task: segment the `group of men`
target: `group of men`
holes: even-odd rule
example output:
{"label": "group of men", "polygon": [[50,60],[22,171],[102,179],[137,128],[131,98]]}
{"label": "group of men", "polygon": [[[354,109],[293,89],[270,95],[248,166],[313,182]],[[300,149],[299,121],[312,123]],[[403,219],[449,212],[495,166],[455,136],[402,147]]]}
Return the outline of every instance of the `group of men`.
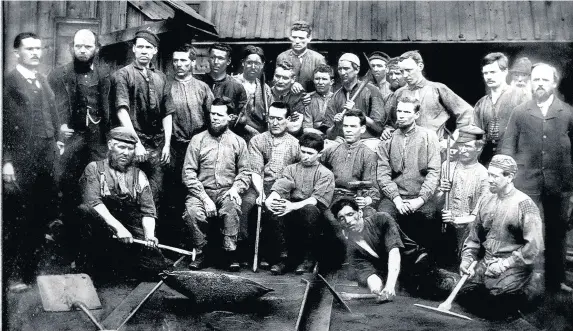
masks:
{"label": "group of men", "polygon": [[[309,272],[315,262],[349,258],[359,281],[386,298],[394,297],[401,265],[414,272],[403,272],[400,278],[437,272],[436,265],[473,275],[467,292],[484,291],[495,298],[510,297],[513,303],[539,293],[533,289],[542,277],[545,250],[546,290],[557,290],[564,277],[564,237],[569,225],[568,208],[571,186],[573,110],[556,96],[560,73],[552,66],[519,58],[510,72],[506,55],[492,52],[483,58],[482,73],[489,92],[473,107],[444,84],[430,81],[423,76],[424,63],[419,51],[409,51],[396,58],[375,51],[368,59],[369,74],[358,78],[362,62],[356,54],[344,53],[336,65],[341,87],[333,91],[334,71],[322,55],[308,48],[312,28],[300,20],[291,27],[291,48],[278,56],[270,88],[263,73],[266,60],[262,48],[250,45],[243,50],[242,73],[234,77],[227,72],[233,50],[228,44],[216,43],[209,48],[209,74],[193,75],[196,54],[190,45],[181,45],[172,53],[173,77],[168,77],[152,65],[161,40],[150,31],[137,31],[132,48],[135,60],[114,73],[97,62],[98,36],[87,29],[76,32],[71,46],[74,62],[51,72],[47,80],[37,72],[43,50],[40,38],[31,32],[17,35],[13,46],[19,65],[5,77],[3,166],[4,214],[13,251],[6,253],[15,270],[13,290],[24,289],[34,276],[35,252],[53,220],[59,217],[73,239],[77,265],[86,266],[101,256],[113,256],[113,261],[136,272],[156,273],[169,264],[157,247],[159,240],[192,249],[197,255],[188,267],[199,270],[212,263],[235,272],[252,260],[259,225],[261,267],[268,265],[273,274]],[[143,239],[146,247],[132,244],[134,239]],[[475,270],[469,266],[479,260]]]}

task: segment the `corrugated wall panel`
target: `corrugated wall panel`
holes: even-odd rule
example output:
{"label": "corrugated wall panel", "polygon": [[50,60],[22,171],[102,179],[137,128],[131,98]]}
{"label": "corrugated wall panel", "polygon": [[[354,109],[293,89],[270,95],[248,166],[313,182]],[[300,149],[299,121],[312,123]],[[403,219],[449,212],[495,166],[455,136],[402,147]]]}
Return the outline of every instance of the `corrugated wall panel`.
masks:
{"label": "corrugated wall panel", "polygon": [[505,7],[503,2],[491,1],[487,4],[490,6],[490,24],[492,32],[492,39],[496,41],[501,41],[507,39],[507,28],[505,14]]}
{"label": "corrugated wall panel", "polygon": [[416,5],[415,2],[402,1],[400,7],[402,19],[401,23],[402,35],[402,40],[416,40],[416,18],[415,9]]}
{"label": "corrugated wall panel", "polygon": [[446,28],[445,30],[446,22],[446,4],[443,2],[437,2],[435,3],[431,3],[431,8],[430,13],[432,21],[432,35],[431,40],[436,41],[441,40],[445,40],[447,36],[446,35]]}
{"label": "corrugated wall panel", "polygon": [[459,36],[460,32],[459,27],[459,2],[448,1],[450,2],[446,2],[446,6],[445,10],[446,14],[446,38],[450,41],[455,40],[459,40]]}
{"label": "corrugated wall panel", "polygon": [[460,28],[460,39],[465,40],[477,40],[476,24],[476,20],[474,2],[469,1],[467,2],[462,2],[459,4]]}
{"label": "corrugated wall panel", "polygon": [[400,3],[396,1],[387,2],[388,28],[388,40],[401,40],[401,20]]}
{"label": "corrugated wall panel", "polygon": [[519,23],[520,27],[520,34],[522,40],[534,40],[533,23],[531,8],[531,2],[527,1],[518,2]]}
{"label": "corrugated wall panel", "polygon": [[533,19],[534,31],[534,37],[536,40],[543,39],[551,39],[549,31],[548,17],[547,12],[547,6],[542,2],[531,2]]}
{"label": "corrugated wall panel", "polygon": [[504,2],[505,14],[506,23],[507,29],[507,36],[506,36],[508,40],[516,40],[520,39],[520,34],[519,15],[517,2],[510,1]]}
{"label": "corrugated wall panel", "polygon": [[475,1],[475,15],[476,21],[479,17],[480,22],[476,22],[476,40],[482,40],[486,41],[491,38],[490,33],[490,9],[487,2],[483,1]]}
{"label": "corrugated wall panel", "polygon": [[431,4],[427,1],[416,1],[416,40],[432,40],[432,29]]}

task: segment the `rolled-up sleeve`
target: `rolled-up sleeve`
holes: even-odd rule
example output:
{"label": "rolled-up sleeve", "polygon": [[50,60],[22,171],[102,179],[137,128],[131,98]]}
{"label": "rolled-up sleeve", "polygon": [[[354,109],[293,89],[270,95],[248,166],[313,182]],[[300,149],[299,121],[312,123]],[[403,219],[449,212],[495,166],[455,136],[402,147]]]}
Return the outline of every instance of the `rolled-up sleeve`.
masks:
{"label": "rolled-up sleeve", "polygon": [[97,170],[96,162],[91,162],[85,169],[79,181],[82,192],[82,202],[90,207],[94,207],[98,205],[103,203],[101,194],[100,185],[100,176]]}
{"label": "rolled-up sleeve", "polygon": [[139,194],[139,205],[142,218],[143,217],[149,217],[157,219],[157,215],[152,193],[147,177],[143,171],[139,171],[139,184],[141,191]]}
{"label": "rolled-up sleeve", "polygon": [[129,113],[130,107],[129,80],[128,73],[124,70],[120,69],[112,75],[112,82],[113,102],[116,111],[122,108],[127,108]]}

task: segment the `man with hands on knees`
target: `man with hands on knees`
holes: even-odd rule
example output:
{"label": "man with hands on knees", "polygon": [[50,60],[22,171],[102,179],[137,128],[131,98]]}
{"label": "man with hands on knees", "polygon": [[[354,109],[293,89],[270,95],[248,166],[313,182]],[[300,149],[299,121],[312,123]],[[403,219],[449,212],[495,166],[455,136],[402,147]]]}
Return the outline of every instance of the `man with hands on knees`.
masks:
{"label": "man with hands on knees", "polygon": [[[133,276],[154,276],[169,265],[157,247],[158,241],[155,235],[156,211],[149,182],[143,171],[133,165],[137,136],[130,130],[124,127],[118,127],[110,130],[108,144],[108,157],[103,160],[91,162],[86,168],[80,180],[80,184],[83,194],[83,202],[78,208],[78,222],[72,226],[79,237],[81,248],[78,253],[80,268],[84,267],[89,271],[92,266],[97,270],[96,263],[113,261],[113,265],[125,271],[133,272]],[[123,245],[133,243],[134,238],[144,239],[147,247],[136,245]]]}

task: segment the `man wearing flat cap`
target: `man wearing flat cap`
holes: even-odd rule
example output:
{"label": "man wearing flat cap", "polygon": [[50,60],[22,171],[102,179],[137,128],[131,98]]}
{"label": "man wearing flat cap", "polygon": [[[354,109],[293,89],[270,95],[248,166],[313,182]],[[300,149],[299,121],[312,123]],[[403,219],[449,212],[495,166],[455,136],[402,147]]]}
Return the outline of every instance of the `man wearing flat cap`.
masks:
{"label": "man wearing flat cap", "polygon": [[152,63],[153,57],[157,54],[159,39],[154,33],[146,30],[139,30],[135,36],[132,50],[136,59],[130,64],[120,69],[113,74],[112,78],[111,101],[119,124],[127,128],[137,136],[137,141],[135,147],[135,160],[140,168],[144,171],[149,179],[156,207],[159,207],[160,197],[162,193],[164,168],[170,161],[170,149],[172,129],[172,115],[175,110],[172,99],[170,86],[164,73],[156,70]]}
{"label": "man wearing flat cap", "polygon": [[[484,145],[483,137],[485,132],[475,125],[469,125],[460,129],[458,138],[454,146],[458,152],[456,161],[450,162],[448,171],[447,161],[442,163],[440,184],[434,196],[442,221],[447,224],[445,238],[443,245],[444,250],[439,256],[443,258],[446,264],[452,263],[459,265],[459,254],[467,234],[468,226],[475,218],[472,213],[478,205],[480,198],[489,191],[488,176],[487,168],[477,162]],[[449,200],[449,208],[445,210],[446,195]]]}
{"label": "man wearing flat cap", "polygon": [[531,100],[532,96],[531,89],[531,81],[530,81],[532,69],[532,63],[528,57],[519,57],[513,64],[509,71],[511,80],[510,85],[521,90],[529,96],[527,101]]}
{"label": "man wearing flat cap", "polygon": [[365,79],[369,79],[370,82],[376,86],[377,86],[384,100],[393,92],[390,88],[390,83],[386,80],[387,70],[387,65],[390,58],[386,53],[379,51],[374,51],[368,58],[369,63],[371,70],[371,77],[365,77]]}
{"label": "man wearing flat cap", "polygon": [[360,92],[359,89],[361,83],[358,79],[358,74],[360,70],[360,60],[355,54],[349,53],[345,53],[339,58],[338,65],[338,72],[342,82],[342,87],[336,91],[328,103],[323,122],[323,125],[328,128],[326,132],[327,138],[333,140],[338,139],[342,142],[342,122],[344,114],[347,110],[356,109],[362,111],[366,118],[366,129],[360,138],[365,140],[379,137],[382,130],[382,126],[385,121],[383,114],[384,106],[381,94],[377,87],[368,82]]}
{"label": "man wearing flat cap", "polygon": [[[88,271],[96,271],[99,263],[106,266],[110,265],[126,272],[133,272],[132,276],[156,276],[158,272],[167,266],[166,260],[157,248],[158,240],[155,233],[157,215],[149,181],[143,171],[134,166],[135,150],[138,139],[131,129],[118,127],[111,130],[109,134],[107,159],[91,162],[85,169],[80,181],[83,202],[78,209],[77,223],[73,225],[74,231],[80,242],[79,258],[80,268]],[[132,244],[134,239],[145,240],[146,246]]]}
{"label": "man wearing flat cap", "polygon": [[[539,210],[531,198],[514,187],[513,181],[519,169],[513,157],[501,154],[493,156],[488,168],[490,189],[491,194],[483,197],[475,213],[476,219],[472,225],[461,254],[460,274],[470,274],[470,277],[460,292],[458,302],[469,308],[478,308],[478,312],[489,313],[488,317],[501,317],[522,308],[524,304],[541,294],[543,285],[541,279],[544,245],[542,223]],[[475,268],[469,268],[473,261],[477,261]],[[482,258],[480,251],[486,252]]]}

